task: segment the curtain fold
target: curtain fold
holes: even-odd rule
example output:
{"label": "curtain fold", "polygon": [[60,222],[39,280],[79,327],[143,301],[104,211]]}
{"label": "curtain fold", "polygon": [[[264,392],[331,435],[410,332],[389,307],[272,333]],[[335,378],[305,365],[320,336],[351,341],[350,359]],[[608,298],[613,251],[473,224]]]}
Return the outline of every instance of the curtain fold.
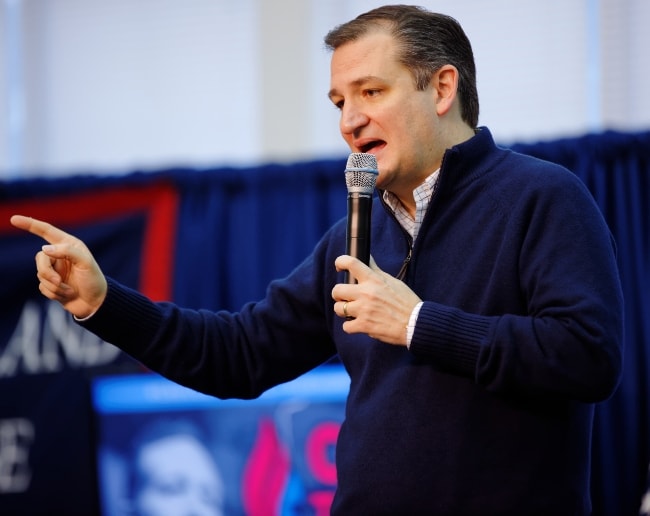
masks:
{"label": "curtain fold", "polygon": [[270,280],[285,276],[306,257],[327,229],[337,220],[345,215],[347,193],[344,178],[345,160],[324,160],[286,165],[271,164],[249,169],[221,169],[173,173],[181,198],[179,231],[177,242],[175,274],[175,301],[184,306],[199,308],[238,310],[247,302],[261,299]]}

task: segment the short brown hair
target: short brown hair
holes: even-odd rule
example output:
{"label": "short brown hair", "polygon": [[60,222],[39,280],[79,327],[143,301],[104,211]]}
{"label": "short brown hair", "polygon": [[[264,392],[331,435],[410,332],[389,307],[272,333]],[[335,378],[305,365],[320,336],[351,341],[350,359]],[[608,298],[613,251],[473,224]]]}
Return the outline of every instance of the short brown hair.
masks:
{"label": "short brown hair", "polygon": [[476,69],[471,44],[459,23],[450,16],[431,12],[421,7],[402,5],[389,5],[371,10],[335,28],[327,34],[324,40],[328,49],[333,50],[346,43],[354,41],[374,28],[381,27],[387,29],[400,44],[400,61],[413,75],[417,90],[425,90],[436,71],[446,64],[450,64],[456,67],[459,73],[459,84],[458,89],[462,119],[473,128],[478,126],[479,104],[476,83]]}

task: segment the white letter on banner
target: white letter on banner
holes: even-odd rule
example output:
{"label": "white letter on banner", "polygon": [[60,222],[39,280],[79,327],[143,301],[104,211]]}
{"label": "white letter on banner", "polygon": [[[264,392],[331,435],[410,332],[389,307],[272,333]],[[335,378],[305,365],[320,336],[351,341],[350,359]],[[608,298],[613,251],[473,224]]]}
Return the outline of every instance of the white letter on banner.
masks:
{"label": "white letter on banner", "polygon": [[42,305],[30,300],[25,305],[15,329],[4,350],[0,350],[0,378],[14,377],[18,374],[35,374],[62,371],[66,365],[72,368],[90,367],[108,364],[120,355],[119,348],[105,342],[76,324],[71,317],[57,302],[49,301],[45,304],[45,317],[42,316]]}
{"label": "white letter on banner", "polygon": [[0,419],[0,493],[14,493],[23,492],[28,489],[31,479],[31,471],[29,465],[29,452],[34,439],[34,427],[31,421],[22,418]]}

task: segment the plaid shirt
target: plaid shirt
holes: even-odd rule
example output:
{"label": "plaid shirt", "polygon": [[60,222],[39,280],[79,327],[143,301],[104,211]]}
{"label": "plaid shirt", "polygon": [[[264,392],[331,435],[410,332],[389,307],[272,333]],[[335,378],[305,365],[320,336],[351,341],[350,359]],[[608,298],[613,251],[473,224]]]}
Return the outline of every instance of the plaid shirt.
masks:
{"label": "plaid shirt", "polygon": [[388,191],[384,192],[383,197],[388,206],[390,207],[401,226],[410,234],[414,243],[421,226],[428,207],[435,191],[440,170],[438,169],[425,179],[423,183],[413,191],[414,198],[416,203],[416,210],[414,219],[410,215],[399,200],[396,195]]}

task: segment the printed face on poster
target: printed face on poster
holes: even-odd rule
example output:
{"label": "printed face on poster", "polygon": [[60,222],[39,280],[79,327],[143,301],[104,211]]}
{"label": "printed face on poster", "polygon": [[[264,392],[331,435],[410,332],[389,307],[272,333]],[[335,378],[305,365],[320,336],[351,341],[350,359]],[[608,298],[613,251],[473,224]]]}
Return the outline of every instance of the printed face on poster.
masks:
{"label": "printed face on poster", "polygon": [[102,510],[104,515],[133,514],[161,515],[173,513],[173,507],[185,510],[193,507],[202,514],[327,514],[336,488],[335,448],[339,429],[344,417],[345,398],[349,387],[349,379],[341,366],[325,366],[298,379],[272,389],[256,400],[219,400],[182,387],[153,374],[97,378],[93,385],[93,396],[97,425],[97,460]]}

